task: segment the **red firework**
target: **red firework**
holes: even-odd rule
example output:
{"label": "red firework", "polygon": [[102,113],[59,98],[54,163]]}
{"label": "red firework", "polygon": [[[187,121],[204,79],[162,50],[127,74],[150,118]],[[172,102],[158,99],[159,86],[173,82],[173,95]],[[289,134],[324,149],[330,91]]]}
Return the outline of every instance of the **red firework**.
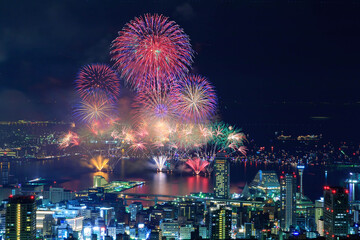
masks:
{"label": "red firework", "polygon": [[70,147],[74,146],[79,145],[80,141],[79,140],[79,136],[75,133],[70,131],[60,139],[59,143],[59,147],[60,149],[64,149],[70,146]]}
{"label": "red firework", "polygon": [[195,158],[189,159],[187,160],[186,164],[190,167],[192,168],[196,175],[197,175],[210,163],[205,160],[201,160],[201,159],[197,157],[193,157]]}
{"label": "red firework", "polygon": [[112,46],[111,55],[115,65],[121,74],[133,88],[139,90],[153,86],[168,86],[175,77],[181,77],[187,72],[193,61],[193,51],[188,37],[180,27],[173,21],[169,21],[168,18],[157,14],[145,14],[126,24],[124,28],[119,32],[119,36],[113,41]]}
{"label": "red firework", "polygon": [[87,65],[81,68],[77,78],[75,81],[76,89],[82,98],[85,99],[95,94],[105,94],[110,97],[110,99],[114,100],[118,98],[120,87],[120,82],[118,76],[112,68],[105,64],[90,64],[92,65]]}

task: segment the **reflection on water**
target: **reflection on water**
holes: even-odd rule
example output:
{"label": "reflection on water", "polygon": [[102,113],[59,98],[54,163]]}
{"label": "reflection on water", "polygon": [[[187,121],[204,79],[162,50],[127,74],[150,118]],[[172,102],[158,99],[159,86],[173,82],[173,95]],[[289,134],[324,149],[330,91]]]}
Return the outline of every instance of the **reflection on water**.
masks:
{"label": "reflection on water", "polygon": [[[213,182],[211,177],[201,175],[195,176],[190,173],[172,173],[174,174],[153,171],[146,160],[136,160],[122,159],[116,167],[114,172],[95,172],[82,164],[80,160],[71,158],[67,159],[61,159],[30,162],[11,162],[6,171],[3,162],[0,166],[1,172],[8,171],[10,182],[21,182],[40,177],[50,180],[60,182],[63,187],[75,191],[86,189],[93,186],[93,175],[102,175],[107,181],[120,180],[130,181],[133,180],[146,181],[144,185],[126,191],[134,193],[146,193],[170,195],[186,195],[195,192],[212,192],[213,186]],[[337,171],[333,170],[326,173],[324,167],[306,167],[304,173],[304,193],[314,200],[319,198],[322,194],[322,189],[326,181],[331,185],[341,185],[348,176],[348,170]],[[290,165],[281,166],[276,164],[272,164],[245,162],[231,163],[231,193],[240,193],[245,184],[251,182],[259,170],[271,170],[275,171],[279,174],[283,171],[287,172],[297,171]]]}

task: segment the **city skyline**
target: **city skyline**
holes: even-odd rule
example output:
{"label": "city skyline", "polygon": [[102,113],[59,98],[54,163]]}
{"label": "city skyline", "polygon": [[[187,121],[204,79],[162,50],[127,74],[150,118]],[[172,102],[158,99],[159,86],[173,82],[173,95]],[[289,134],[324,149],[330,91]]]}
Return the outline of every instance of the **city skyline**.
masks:
{"label": "city skyline", "polygon": [[0,239],[92,240],[255,239],[263,240],[308,239],[336,240],[345,239],[360,239],[360,124],[360,110],[358,60],[360,33],[360,5],[357,1],[323,0],[306,1],[302,0],[271,1],[255,0],[190,0],[186,1],[146,0],[11,1],[0,1],[0,145]]}

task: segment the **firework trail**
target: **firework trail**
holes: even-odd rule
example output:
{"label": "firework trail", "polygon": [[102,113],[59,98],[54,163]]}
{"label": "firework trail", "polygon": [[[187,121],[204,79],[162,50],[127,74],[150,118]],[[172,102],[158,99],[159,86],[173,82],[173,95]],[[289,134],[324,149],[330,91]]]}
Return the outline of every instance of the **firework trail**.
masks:
{"label": "firework trail", "polygon": [[120,88],[120,82],[118,76],[112,68],[105,64],[93,64],[82,67],[75,82],[75,88],[82,98],[83,99],[87,99],[92,96],[96,94],[104,94],[110,97],[109,99],[116,100],[118,96]]}
{"label": "firework trail", "polygon": [[73,146],[79,145],[79,136],[75,133],[70,131],[60,139],[59,143],[59,147],[60,149],[64,149],[70,146],[72,147]]}
{"label": "firework trail", "polygon": [[127,23],[112,44],[111,56],[115,66],[121,72],[121,76],[127,80],[131,87],[138,90],[144,89],[152,85],[159,85],[168,86],[174,78],[182,77],[187,72],[193,61],[193,51],[188,37],[180,27],[173,21],[168,20],[168,18],[157,14],[146,14]]}
{"label": "firework trail", "polygon": [[112,102],[107,98],[103,95],[99,94],[96,94],[86,99],[84,99],[74,108],[74,115],[81,121],[87,123],[92,126],[93,124],[97,125],[99,124],[111,122],[111,117],[113,113],[115,108]]}
{"label": "firework trail", "polygon": [[96,159],[96,157],[91,159],[90,162],[90,163],[93,167],[99,171],[103,171],[102,170],[107,168],[108,165],[107,165],[109,161],[109,159],[104,159],[100,154]]}
{"label": "firework trail", "polygon": [[174,88],[173,101],[177,111],[183,120],[190,122],[200,123],[205,121],[209,119],[215,112],[217,104],[216,95],[215,91],[211,84],[203,77],[196,75],[190,75],[175,84]]}
{"label": "firework trail", "polygon": [[247,152],[248,150],[246,146],[240,146],[238,149],[239,152],[243,154],[243,156],[247,157],[245,156],[247,156]]}
{"label": "firework trail", "polygon": [[186,163],[188,166],[192,168],[192,169],[195,173],[197,176],[203,169],[204,171],[205,167],[209,165],[209,164],[210,163],[205,160],[201,160],[200,158],[194,157],[196,158],[188,159],[188,161]]}
{"label": "firework trail", "polygon": [[164,169],[165,164],[168,159],[168,157],[166,156],[161,155],[163,156],[154,156],[153,159],[155,162],[157,166],[157,169],[160,171],[162,171],[163,167]]}

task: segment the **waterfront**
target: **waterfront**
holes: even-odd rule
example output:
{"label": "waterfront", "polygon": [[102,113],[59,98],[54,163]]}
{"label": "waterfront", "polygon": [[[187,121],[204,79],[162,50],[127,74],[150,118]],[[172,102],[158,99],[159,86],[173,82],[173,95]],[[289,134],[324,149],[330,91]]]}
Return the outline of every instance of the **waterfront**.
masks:
{"label": "waterfront", "polygon": [[[58,160],[51,160],[31,162],[13,163],[10,164],[9,173],[11,181],[20,182],[40,177],[54,181],[65,188],[75,191],[83,190],[92,186],[94,175],[102,175],[106,180],[111,181],[119,180],[126,181],[146,181],[144,185],[127,190],[126,192],[147,194],[146,193],[170,195],[185,195],[194,192],[212,192],[213,186],[212,177],[203,175],[195,176],[184,167],[182,173],[161,173],[156,171],[149,161],[143,160],[121,160],[117,165],[114,172],[97,172],[91,169],[79,159],[65,158]],[[304,172],[304,193],[313,200],[317,199],[322,196],[323,186],[327,183],[330,185],[340,185],[344,186],[344,182],[348,175],[349,169],[335,170],[328,170],[327,179],[325,181],[325,170],[324,166],[308,166]],[[238,162],[231,164],[231,193],[240,193],[246,182],[251,182],[256,174],[260,170],[275,170],[279,175],[282,171],[289,172],[297,170],[290,164],[281,166],[277,164],[268,164],[257,162]]]}

